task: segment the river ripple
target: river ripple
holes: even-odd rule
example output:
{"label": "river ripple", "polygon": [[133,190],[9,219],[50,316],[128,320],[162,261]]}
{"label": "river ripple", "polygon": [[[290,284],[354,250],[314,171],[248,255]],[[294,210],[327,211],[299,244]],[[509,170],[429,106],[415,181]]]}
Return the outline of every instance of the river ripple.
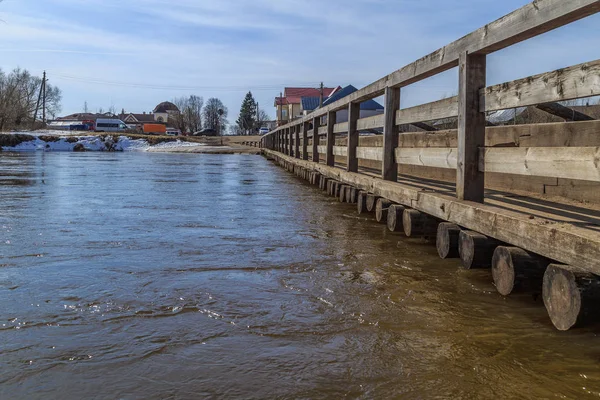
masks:
{"label": "river ripple", "polygon": [[353,207],[335,201],[260,157],[246,156],[125,153],[53,153],[9,154],[0,154],[0,398],[147,398],[455,398],[597,398],[600,394],[600,343],[595,329],[558,333],[551,325],[540,300],[525,296],[505,299],[496,294],[487,271],[461,271],[456,260],[439,260],[432,244],[393,235],[369,218],[357,217]]}

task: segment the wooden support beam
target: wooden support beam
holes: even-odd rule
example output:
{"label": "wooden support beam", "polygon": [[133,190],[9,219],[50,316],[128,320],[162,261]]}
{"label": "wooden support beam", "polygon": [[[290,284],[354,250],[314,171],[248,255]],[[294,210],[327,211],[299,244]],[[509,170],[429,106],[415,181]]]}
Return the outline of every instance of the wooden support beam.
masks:
{"label": "wooden support beam", "polygon": [[375,210],[375,217],[377,222],[380,223],[387,224],[388,214],[389,208],[392,204],[393,203],[388,200],[383,198],[379,198],[376,203]]}
{"label": "wooden support beam", "polygon": [[387,217],[387,226],[389,231],[394,232],[403,232],[403,225],[402,223],[404,210],[407,209],[403,206],[398,204],[391,204],[388,210]]}
{"label": "wooden support beam", "polygon": [[490,268],[492,264],[492,259],[494,251],[501,243],[495,240],[477,232],[464,230],[459,233],[459,253],[464,269],[481,268]]}
{"label": "wooden support beam", "polygon": [[396,162],[394,152],[398,145],[399,137],[398,127],[396,124],[396,113],[400,106],[400,88],[395,88],[387,87],[385,91],[384,124],[383,153],[382,170],[382,179],[389,181],[397,181],[398,177],[398,166]]}
{"label": "wooden support beam", "polygon": [[376,204],[379,197],[371,193],[369,193],[367,194],[366,203],[366,208],[368,212],[374,212],[375,210]]}
{"label": "wooden support beam", "polygon": [[346,200],[346,196],[348,185],[342,185],[341,184],[338,198],[339,202],[344,203]]}
{"label": "wooden support beam", "polygon": [[359,214],[363,214],[367,212],[367,205],[366,207],[367,201],[367,197],[368,193],[365,191],[359,190],[357,197],[357,213]]}
{"label": "wooden support beam", "polygon": [[548,313],[553,324],[558,330],[565,331],[589,321],[597,322],[600,309],[600,282],[597,276],[573,267],[565,265],[550,264],[545,272],[543,280],[543,300]]}
{"label": "wooden support beam", "polygon": [[302,135],[303,139],[302,140],[303,144],[302,149],[302,159],[304,160],[308,160],[308,138],[309,122],[304,122],[302,125]]}
{"label": "wooden support beam", "polygon": [[348,109],[348,127],[347,150],[347,158],[346,169],[350,172],[358,172],[358,159],[356,150],[359,144],[359,132],[357,128],[357,122],[360,116],[360,103],[350,103]]}
{"label": "wooden support beam", "polygon": [[295,158],[301,159],[300,158],[300,130],[302,125],[296,125],[294,128],[295,137],[293,138],[295,139],[294,154]]}
{"label": "wooden support beam", "polygon": [[462,229],[457,225],[452,223],[444,222],[438,225],[436,240],[436,248],[441,259],[452,258],[459,258],[459,236]]}
{"label": "wooden support beam", "polygon": [[500,294],[507,296],[514,292],[530,292],[534,294],[541,294],[544,273],[547,266],[550,262],[546,259],[528,252],[518,247],[498,246],[494,252],[492,260],[492,274],[495,287]]}
{"label": "wooden support beam", "polygon": [[435,237],[437,231],[438,221],[434,218],[422,212],[412,209],[405,209],[403,213],[402,222],[404,232],[407,237]]}
{"label": "wooden support beam", "polygon": [[319,143],[319,137],[318,132],[320,120],[319,118],[315,117],[312,122],[313,123],[312,150],[312,161],[316,163],[319,163],[319,153],[318,149]]}
{"label": "wooden support beam", "polygon": [[293,157],[295,156],[294,149],[294,132],[296,128],[295,126],[290,126],[292,127],[288,128],[288,134],[289,136],[288,141],[289,139],[288,148],[288,155],[291,155],[289,156]]}
{"label": "wooden support beam", "polygon": [[333,150],[335,143],[335,139],[334,126],[336,122],[336,112],[332,111],[327,114],[327,129],[326,144],[327,148],[326,153],[326,165],[331,166],[335,166],[335,159]]}
{"label": "wooden support beam", "polygon": [[459,71],[459,97],[458,136],[458,160],[456,194],[458,199],[478,202],[482,203],[484,199],[484,180],[485,174],[479,171],[479,147],[485,146],[485,128],[486,124],[485,113],[479,110],[479,91],[486,86],[486,56],[482,54],[477,55],[464,52],[460,54]]}
{"label": "wooden support beam", "polygon": [[[442,220],[454,223],[466,229],[473,230],[564,264],[575,265],[600,276],[600,233],[581,224],[566,224],[543,218],[531,219],[527,214],[490,205],[458,200],[454,197],[437,192],[432,192],[406,184],[385,181],[363,174],[347,172],[341,169],[294,159],[270,150],[264,150],[265,155],[279,162],[284,159],[299,165],[309,167],[332,179],[338,180],[380,197],[384,197],[396,203],[416,209]],[[571,124],[587,124],[586,122]]]}
{"label": "wooden support beam", "polygon": [[568,107],[566,107],[558,103],[552,102],[554,103],[549,103],[539,104],[535,107],[547,113],[554,115],[567,121],[584,121],[595,120],[592,117]]}

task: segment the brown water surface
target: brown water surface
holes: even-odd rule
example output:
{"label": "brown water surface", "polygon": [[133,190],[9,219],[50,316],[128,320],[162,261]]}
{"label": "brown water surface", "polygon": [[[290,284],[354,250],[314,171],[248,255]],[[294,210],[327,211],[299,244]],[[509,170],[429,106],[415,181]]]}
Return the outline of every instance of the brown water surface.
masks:
{"label": "brown water surface", "polygon": [[353,207],[336,201],[258,156],[162,154],[36,153],[0,154],[0,398],[34,399],[137,398],[329,398],[578,399],[600,397],[600,345],[595,328],[561,333],[551,326],[541,300],[526,296],[503,298],[494,291],[489,271],[464,271],[456,260],[439,260],[433,244],[392,234],[371,219],[357,216]]}

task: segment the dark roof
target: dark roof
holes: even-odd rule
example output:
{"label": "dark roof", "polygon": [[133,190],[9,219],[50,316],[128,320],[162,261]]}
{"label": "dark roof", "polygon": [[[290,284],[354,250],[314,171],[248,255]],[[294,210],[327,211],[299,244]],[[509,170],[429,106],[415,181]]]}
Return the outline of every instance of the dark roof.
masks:
{"label": "dark roof", "polygon": [[302,97],[301,101],[302,107],[302,109],[308,111],[312,111],[318,108],[320,104],[320,97]]}
{"label": "dark roof", "polygon": [[[338,91],[337,91],[323,102],[323,106],[326,106],[335,102],[336,101],[341,99],[357,91],[358,89],[351,85],[349,85]],[[365,102],[361,103],[360,108],[362,110],[379,110],[385,108],[374,100],[370,99]]]}
{"label": "dark roof", "polygon": [[154,122],[154,115],[145,113],[140,114],[136,113],[128,113],[126,114],[122,114],[120,115],[120,119],[124,121],[130,116],[132,116],[139,122]]}
{"label": "dark roof", "polygon": [[156,113],[166,113],[170,111],[180,112],[178,111],[180,111],[176,105],[170,102],[163,102],[156,106],[156,107],[153,112]]}

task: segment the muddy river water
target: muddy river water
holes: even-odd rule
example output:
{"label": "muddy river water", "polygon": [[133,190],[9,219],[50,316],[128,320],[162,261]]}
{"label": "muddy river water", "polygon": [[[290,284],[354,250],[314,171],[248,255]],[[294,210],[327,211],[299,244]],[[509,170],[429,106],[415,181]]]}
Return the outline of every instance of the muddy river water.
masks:
{"label": "muddy river water", "polygon": [[491,284],[490,271],[465,271],[456,260],[439,260],[433,244],[392,234],[369,217],[359,217],[351,205],[341,204],[259,156],[138,153],[38,153],[0,154],[0,399],[186,399],[203,398],[378,399],[391,398],[414,399],[576,399],[600,397],[600,340],[598,327],[559,333],[552,327],[541,300],[530,296],[501,298]]}

